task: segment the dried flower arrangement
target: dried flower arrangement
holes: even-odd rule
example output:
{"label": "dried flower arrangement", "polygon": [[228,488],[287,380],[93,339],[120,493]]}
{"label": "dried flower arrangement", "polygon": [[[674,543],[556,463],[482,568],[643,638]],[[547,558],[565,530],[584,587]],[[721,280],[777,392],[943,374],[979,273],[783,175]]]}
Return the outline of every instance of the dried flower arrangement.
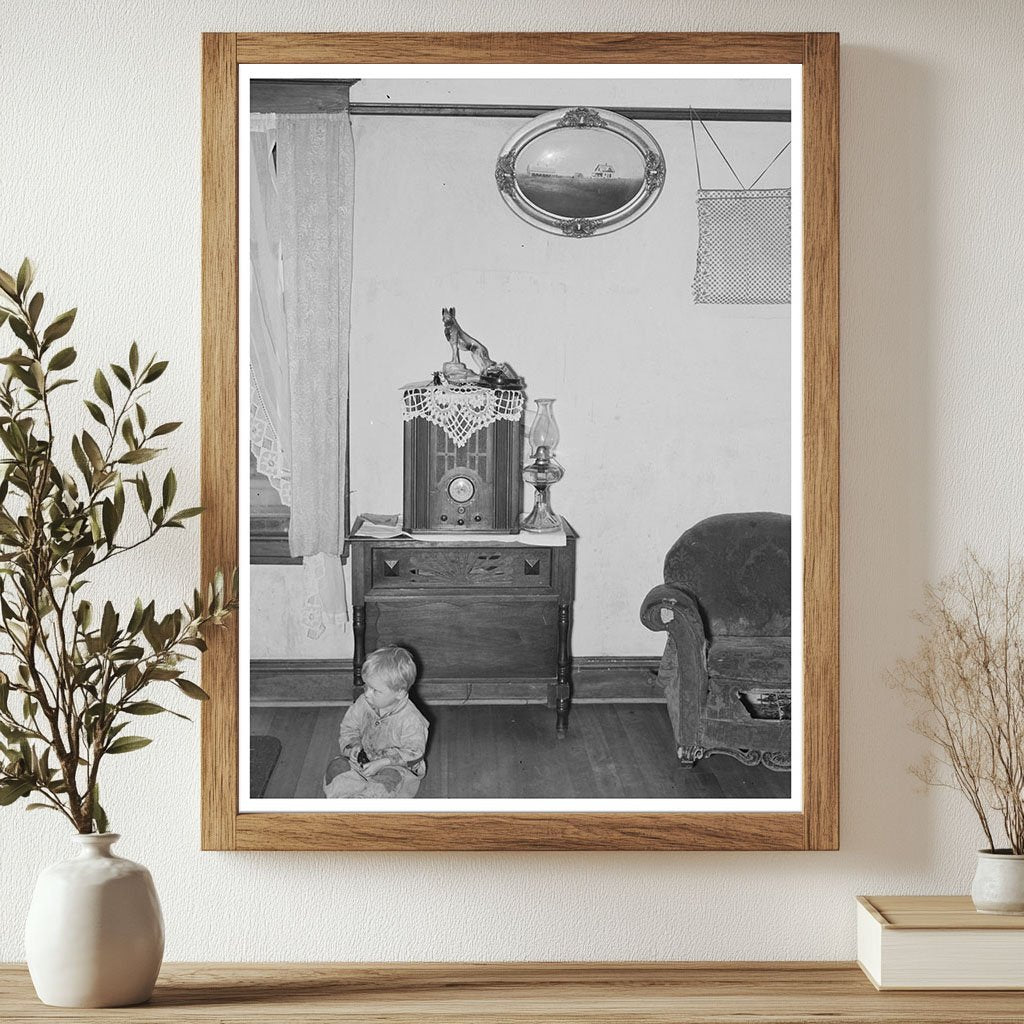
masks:
{"label": "dried flower arrangement", "polygon": [[997,839],[1006,838],[1001,852],[1024,855],[1024,561],[1008,559],[1004,572],[984,566],[974,554],[968,554],[961,565],[935,585],[927,587],[924,608],[916,617],[924,628],[915,657],[898,662],[895,682],[920,710],[912,727],[939,747],[939,757],[931,754],[911,771],[925,783],[958,789],[967,798],[978,817],[991,852],[997,852]]}

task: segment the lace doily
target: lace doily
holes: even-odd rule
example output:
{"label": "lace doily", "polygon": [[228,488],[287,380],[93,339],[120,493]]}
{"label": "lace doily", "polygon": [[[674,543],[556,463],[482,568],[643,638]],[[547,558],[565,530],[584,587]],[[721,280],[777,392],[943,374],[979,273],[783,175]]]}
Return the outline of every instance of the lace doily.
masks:
{"label": "lace doily", "polygon": [[439,385],[429,385],[407,389],[404,393],[403,419],[424,418],[441,428],[457,447],[463,447],[473,434],[499,420],[517,421],[522,417],[524,405],[524,392],[517,390],[490,389],[474,384],[453,384],[445,382]]}

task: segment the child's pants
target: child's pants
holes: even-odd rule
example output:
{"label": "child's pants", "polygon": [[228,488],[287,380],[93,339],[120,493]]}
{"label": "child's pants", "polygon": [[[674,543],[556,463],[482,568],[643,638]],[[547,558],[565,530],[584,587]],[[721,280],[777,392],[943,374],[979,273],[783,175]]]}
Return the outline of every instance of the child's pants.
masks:
{"label": "child's pants", "polygon": [[330,761],[325,772],[323,789],[326,797],[337,799],[394,799],[415,797],[421,778],[403,766],[384,767],[368,778],[353,770],[347,756],[337,756]]}

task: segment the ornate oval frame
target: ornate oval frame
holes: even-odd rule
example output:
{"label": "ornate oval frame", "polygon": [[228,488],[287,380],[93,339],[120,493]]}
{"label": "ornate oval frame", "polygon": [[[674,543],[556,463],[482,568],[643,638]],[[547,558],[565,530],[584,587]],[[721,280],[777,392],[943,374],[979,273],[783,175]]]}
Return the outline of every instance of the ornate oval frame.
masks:
{"label": "ornate oval frame", "polygon": [[[645,213],[659,196],[665,180],[665,160],[660,146],[651,134],[634,121],[608,110],[581,106],[572,108],[559,108],[542,114],[526,124],[507,141],[497,159],[495,177],[500,194],[510,208],[524,220],[546,231],[568,237],[583,238],[619,229]],[[546,133],[565,128],[602,129],[622,137],[638,150],[643,160],[644,176],[641,187],[626,204],[606,214],[590,217],[562,216],[543,209],[528,198],[520,187],[515,170],[517,159],[525,147]]]}

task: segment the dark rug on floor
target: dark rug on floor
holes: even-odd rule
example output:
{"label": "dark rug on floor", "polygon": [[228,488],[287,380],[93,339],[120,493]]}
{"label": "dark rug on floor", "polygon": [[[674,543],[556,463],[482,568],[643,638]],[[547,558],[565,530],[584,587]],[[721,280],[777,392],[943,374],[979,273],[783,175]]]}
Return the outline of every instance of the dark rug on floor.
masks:
{"label": "dark rug on floor", "polygon": [[282,747],[281,742],[275,737],[263,735],[250,736],[250,798],[259,798],[264,795],[272,773],[280,755]]}

